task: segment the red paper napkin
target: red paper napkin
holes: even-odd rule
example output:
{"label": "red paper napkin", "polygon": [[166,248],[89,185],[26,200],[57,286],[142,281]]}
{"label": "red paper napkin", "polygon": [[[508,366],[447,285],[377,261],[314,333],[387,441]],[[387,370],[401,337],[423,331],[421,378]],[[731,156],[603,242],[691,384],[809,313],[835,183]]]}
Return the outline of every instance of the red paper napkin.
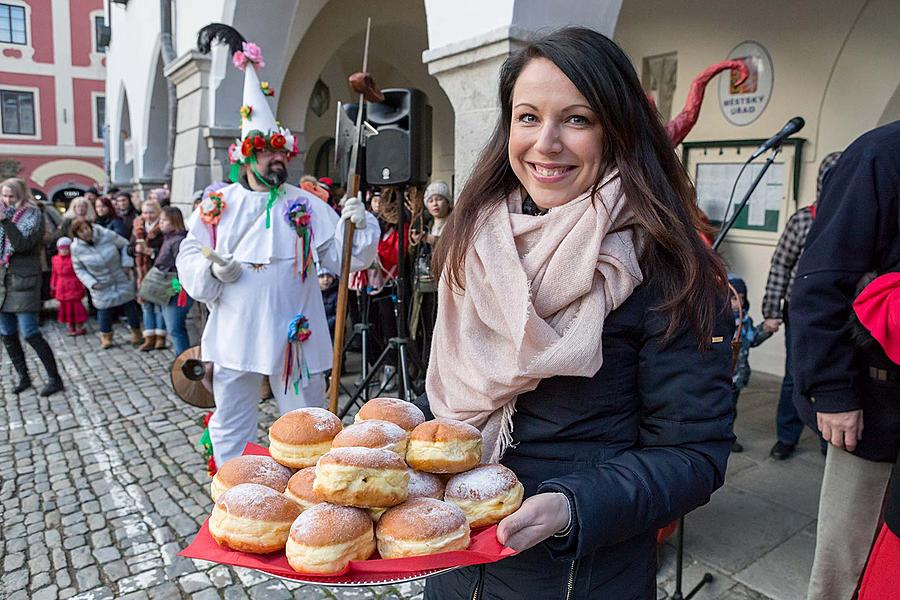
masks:
{"label": "red paper napkin", "polygon": [[[315,581],[323,584],[336,583],[350,583],[357,581],[387,580],[409,578],[452,567],[467,566],[495,562],[512,555],[516,552],[500,544],[496,537],[496,525],[473,531],[468,549],[416,557],[388,559],[375,558],[363,561],[352,561],[344,571],[339,574],[325,576],[314,574],[299,574],[289,566],[284,552],[260,555],[237,551],[219,545],[210,535],[207,520],[203,525],[191,544],[178,554],[184,557],[205,560],[227,565],[251,568],[277,576],[306,581]],[[243,454],[268,455],[268,449],[254,444],[248,444]]]}

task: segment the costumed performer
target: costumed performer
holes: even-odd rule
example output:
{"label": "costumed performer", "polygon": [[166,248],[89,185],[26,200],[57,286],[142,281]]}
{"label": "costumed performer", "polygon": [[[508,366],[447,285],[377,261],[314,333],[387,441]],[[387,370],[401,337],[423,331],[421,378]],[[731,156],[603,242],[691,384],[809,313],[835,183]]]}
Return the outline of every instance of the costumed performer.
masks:
{"label": "costumed performer", "polygon": [[351,270],[363,269],[374,261],[379,230],[376,218],[366,212],[360,198],[347,198],[341,217],[318,197],[286,183],[288,160],[297,154],[296,140],[290,132],[278,125],[265,97],[271,90],[260,83],[255,69],[265,66],[259,48],[229,27],[215,24],[200,30],[201,49],[213,40],[232,41],[233,62],[245,72],[242,114],[242,138],[231,158],[242,166],[237,182],[210,194],[202,201],[177,258],[177,268],[183,289],[192,297],[208,305],[210,312],[202,337],[202,360],[214,363],[213,386],[216,409],[208,424],[216,465],[241,454],[246,443],[256,439],[260,382],[267,376],[281,412],[309,406],[325,407],[325,372],[332,367],[332,345],[317,276],[317,264],[340,273],[344,221],[351,220],[356,227]]}

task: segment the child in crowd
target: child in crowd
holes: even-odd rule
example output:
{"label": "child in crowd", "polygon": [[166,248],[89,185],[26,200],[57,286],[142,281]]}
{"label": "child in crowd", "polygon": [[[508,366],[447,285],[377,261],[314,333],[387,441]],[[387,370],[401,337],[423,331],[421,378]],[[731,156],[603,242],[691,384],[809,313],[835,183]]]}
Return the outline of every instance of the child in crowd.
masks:
{"label": "child in crowd", "polygon": [[78,336],[87,333],[82,325],[88,320],[88,315],[83,303],[86,290],[75,274],[70,253],[72,241],[69,237],[60,237],[56,243],[58,253],[51,258],[52,269],[50,285],[52,295],[59,303],[58,322],[67,324],[68,336]]}
{"label": "child in crowd", "polygon": [[338,280],[336,276],[324,268],[320,267],[318,271],[318,282],[322,294],[328,326],[333,340],[336,320],[338,285]]}
{"label": "child in crowd", "polygon": [[[749,314],[750,303],[747,299],[747,286],[743,279],[729,273],[729,283],[738,295],[731,294],[731,306],[735,320],[735,326],[740,328],[740,350],[734,366],[732,385],[733,393],[733,402],[736,416],[738,399],[743,388],[747,386],[751,373],[749,361],[749,351],[751,347],[756,347],[773,335],[764,330],[762,324],[755,326]],[[742,452],[743,447],[736,439],[732,447],[732,452]]]}

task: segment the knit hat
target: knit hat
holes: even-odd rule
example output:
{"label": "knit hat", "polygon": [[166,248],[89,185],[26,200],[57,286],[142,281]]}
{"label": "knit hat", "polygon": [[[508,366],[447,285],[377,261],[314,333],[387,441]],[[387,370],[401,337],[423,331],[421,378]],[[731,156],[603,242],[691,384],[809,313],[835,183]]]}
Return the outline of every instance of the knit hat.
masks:
{"label": "knit hat", "polygon": [[452,198],[449,186],[445,181],[437,180],[427,186],[423,199],[426,200],[432,196],[437,195],[445,198],[452,204]]}
{"label": "knit hat", "polygon": [[56,247],[59,248],[66,246],[71,246],[72,242],[71,238],[63,236],[58,239],[56,243]]}
{"label": "knit hat", "polygon": [[334,184],[333,178],[327,177],[321,177],[318,181],[319,185],[327,190],[331,191]]}

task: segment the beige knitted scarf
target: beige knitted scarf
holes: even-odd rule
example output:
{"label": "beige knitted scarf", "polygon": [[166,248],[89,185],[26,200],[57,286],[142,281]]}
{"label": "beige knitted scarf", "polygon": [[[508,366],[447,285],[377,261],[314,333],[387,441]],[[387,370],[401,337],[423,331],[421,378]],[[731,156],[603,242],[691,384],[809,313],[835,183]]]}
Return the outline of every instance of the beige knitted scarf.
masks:
{"label": "beige knitted scarf", "polygon": [[541,216],[523,215],[518,192],[489,212],[465,258],[463,291],[451,290],[446,277],[439,278],[438,311],[425,387],[434,416],[463,420],[481,429],[485,439],[484,461],[496,462],[512,442],[512,420],[517,396],[536,388],[541,379],[557,376],[593,376],[602,364],[602,336],[605,317],[626,300],[642,279],[638,261],[633,216],[620,189],[618,171],[608,173],[594,197],[588,193]]}

